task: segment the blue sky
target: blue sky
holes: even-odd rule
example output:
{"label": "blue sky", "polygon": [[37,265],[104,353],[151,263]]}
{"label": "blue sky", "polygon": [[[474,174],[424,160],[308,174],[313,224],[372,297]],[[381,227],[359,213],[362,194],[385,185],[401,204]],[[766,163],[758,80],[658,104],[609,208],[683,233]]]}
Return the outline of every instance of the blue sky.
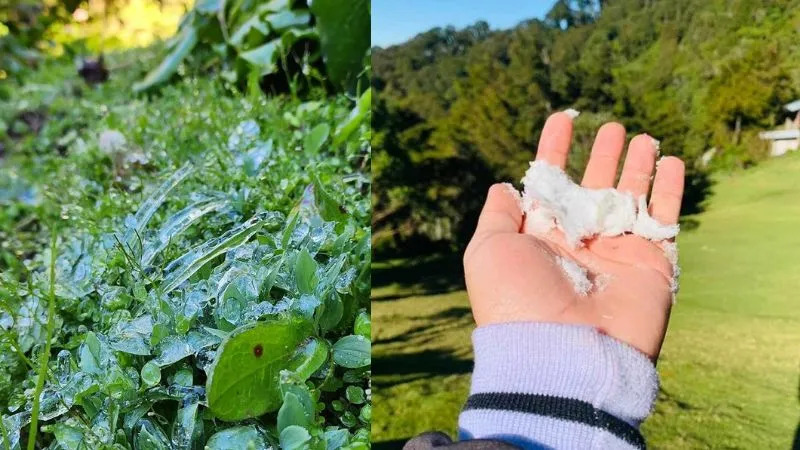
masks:
{"label": "blue sky", "polygon": [[502,29],[512,27],[524,20],[537,17],[543,17],[555,1],[551,0],[372,0],[372,45],[385,47],[389,45],[401,43],[419,33],[434,27],[452,25],[458,28],[462,28],[479,20],[486,20],[492,29]]}

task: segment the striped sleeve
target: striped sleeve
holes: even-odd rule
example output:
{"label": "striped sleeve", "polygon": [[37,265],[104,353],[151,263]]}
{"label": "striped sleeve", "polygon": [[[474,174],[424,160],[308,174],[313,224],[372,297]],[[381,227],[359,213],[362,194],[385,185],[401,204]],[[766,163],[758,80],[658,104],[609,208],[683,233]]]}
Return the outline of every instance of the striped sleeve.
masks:
{"label": "striped sleeve", "polygon": [[645,442],[638,427],[650,413],[658,391],[658,379],[654,366],[645,355],[625,344],[586,326],[545,323],[508,323],[477,328],[473,334],[475,361],[470,395],[459,418],[459,436],[460,440],[481,439],[495,439],[529,449],[645,449]]}

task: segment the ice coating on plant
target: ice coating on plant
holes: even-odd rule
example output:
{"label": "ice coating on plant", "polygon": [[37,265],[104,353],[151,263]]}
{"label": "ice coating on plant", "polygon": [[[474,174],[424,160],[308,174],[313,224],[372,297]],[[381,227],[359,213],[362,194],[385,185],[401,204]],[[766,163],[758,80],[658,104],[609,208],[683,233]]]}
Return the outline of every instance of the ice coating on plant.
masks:
{"label": "ice coating on plant", "polygon": [[229,203],[225,200],[216,200],[211,199],[200,201],[192,204],[170,217],[166,224],[158,231],[154,239],[146,244],[142,256],[142,266],[148,266],[156,256],[173,240],[181,233],[194,223],[207,214],[221,209]]}
{"label": "ice coating on plant", "polygon": [[261,212],[235,228],[228,231],[217,238],[208,241],[196,247],[184,255],[168,264],[165,270],[167,272],[162,289],[165,294],[173,290],[210,260],[223,253],[245,243],[248,239],[260,229],[263,224],[263,220],[270,214]]}
{"label": "ice coating on plant", "polygon": [[123,150],[127,143],[125,136],[117,130],[111,129],[107,129],[100,133],[98,140],[98,148],[105,153],[111,153]]}
{"label": "ice coating on plant", "polygon": [[557,255],[556,260],[569,279],[578,294],[585,295],[592,289],[593,285],[592,281],[589,279],[587,270],[571,260]]}

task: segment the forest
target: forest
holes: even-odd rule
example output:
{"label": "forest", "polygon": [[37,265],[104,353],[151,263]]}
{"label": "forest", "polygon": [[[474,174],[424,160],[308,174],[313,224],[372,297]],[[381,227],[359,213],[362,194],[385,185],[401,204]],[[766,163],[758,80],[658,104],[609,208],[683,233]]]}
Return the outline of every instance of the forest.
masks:
{"label": "forest", "polygon": [[569,166],[573,174],[583,170],[597,126],[610,120],[625,124],[629,137],[644,131],[661,141],[661,154],[681,156],[687,163],[685,215],[700,211],[711,186],[711,173],[745,169],[768,157],[768,145],[757,137],[759,132],[783,123],[789,116],[782,106],[798,97],[800,83],[800,11],[788,0],[559,0],[543,19],[526,20],[509,30],[492,30],[486,22],[478,22],[464,29],[434,28],[400,45],[373,49],[373,179],[372,202],[373,252],[381,258],[457,250],[466,245],[489,184],[496,181],[518,181],[535,153],[541,127],[549,113],[568,108],[579,109]]}

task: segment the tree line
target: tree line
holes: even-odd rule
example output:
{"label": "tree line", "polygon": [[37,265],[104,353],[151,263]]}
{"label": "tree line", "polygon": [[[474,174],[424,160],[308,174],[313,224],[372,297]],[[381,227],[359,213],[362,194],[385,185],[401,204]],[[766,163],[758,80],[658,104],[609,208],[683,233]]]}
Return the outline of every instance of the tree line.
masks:
{"label": "tree line", "polygon": [[[687,199],[684,214],[698,211],[709,188],[709,172],[750,166],[766,156],[767,146],[756,134],[787,119],[781,106],[800,95],[800,10],[789,0],[558,0],[545,18],[528,20],[509,30],[493,30],[483,21],[463,29],[434,28],[400,45],[373,49],[373,237],[373,250],[385,257],[461,249],[468,239],[488,185],[497,180],[518,182],[533,157],[543,121],[552,112],[571,107],[582,112],[576,123],[569,168],[573,175],[582,172],[597,126],[612,119],[624,123],[630,136],[644,131],[660,140],[662,154],[681,156],[687,163]],[[701,156],[713,148],[713,157],[707,164],[701,163]]]}

